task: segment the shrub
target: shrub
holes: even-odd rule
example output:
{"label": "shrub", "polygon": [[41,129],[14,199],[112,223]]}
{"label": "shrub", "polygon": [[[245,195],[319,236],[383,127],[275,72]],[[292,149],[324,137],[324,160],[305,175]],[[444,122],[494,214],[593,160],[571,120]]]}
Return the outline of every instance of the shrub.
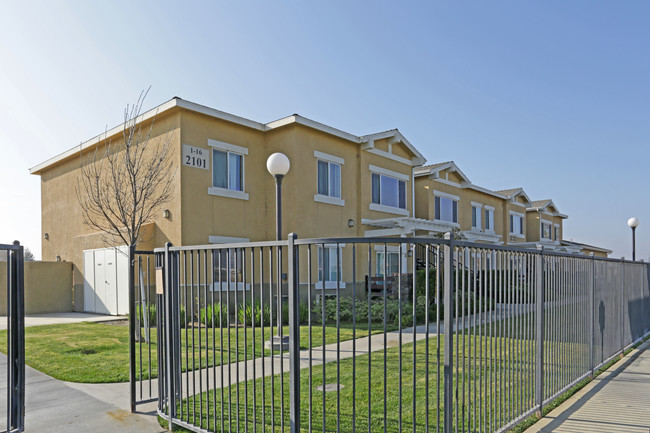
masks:
{"label": "shrub", "polygon": [[228,327],[228,310],[227,305],[219,303],[214,303],[200,309],[199,314],[199,318],[201,323],[207,327],[213,327],[213,321],[215,327]]}
{"label": "shrub", "polygon": [[[149,326],[156,326],[157,319],[156,308],[156,303],[148,303],[145,308],[146,313],[146,317],[148,321]],[[145,325],[144,317],[142,313],[143,309],[141,303],[138,303],[136,307],[136,315],[140,326],[144,327]]]}

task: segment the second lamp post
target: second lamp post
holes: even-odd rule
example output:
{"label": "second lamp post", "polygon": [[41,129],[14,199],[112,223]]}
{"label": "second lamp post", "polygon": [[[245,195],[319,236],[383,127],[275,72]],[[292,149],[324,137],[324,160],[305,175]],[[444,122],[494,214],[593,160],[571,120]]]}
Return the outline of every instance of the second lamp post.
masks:
{"label": "second lamp post", "polygon": [[[282,240],[282,222],[281,199],[281,193],[282,181],[284,177],[288,172],[290,167],[290,162],[287,156],[281,153],[273,153],[267,160],[267,169],[270,174],[274,176],[276,188],[276,240]],[[277,329],[278,335],[272,337],[268,343],[274,350],[288,350],[289,340],[288,336],[281,336],[282,324],[282,292],[281,273],[279,270],[278,279],[277,304],[276,314],[277,316]],[[278,263],[280,270],[282,265]]]}

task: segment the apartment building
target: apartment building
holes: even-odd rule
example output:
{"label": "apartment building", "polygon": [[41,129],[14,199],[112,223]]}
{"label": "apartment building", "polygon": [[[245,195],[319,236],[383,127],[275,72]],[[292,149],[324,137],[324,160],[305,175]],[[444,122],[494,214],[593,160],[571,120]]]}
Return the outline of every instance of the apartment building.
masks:
{"label": "apartment building", "polygon": [[[175,245],[195,245],[267,240],[275,239],[275,181],[266,168],[266,160],[272,153],[281,152],[288,156],[291,166],[283,181],[283,238],[293,231],[301,237],[360,237],[375,229],[377,223],[412,218],[414,214],[413,170],[424,163],[425,159],[397,129],[361,136],[351,134],[295,114],[269,123],[260,123],[177,98],[174,98],[140,116],[139,121],[148,128],[149,122],[155,118],[150,140],[153,144],[171,134],[174,164],[177,168],[174,197],[143,230],[138,248],[144,250],[162,246],[168,241]],[[107,140],[119,146],[124,128],[120,125],[31,169],[31,173],[41,177],[43,260],[60,260],[72,262],[74,267],[75,304],[83,303],[80,293],[85,292],[86,297],[108,289],[104,286],[123,286],[126,272],[115,268],[127,266],[124,259],[105,243],[103,235],[92,231],[83,221],[76,193],[81,164],[81,155],[93,151],[99,145],[99,155]],[[335,250],[342,246],[326,245],[318,250],[319,272],[322,288],[333,288],[342,277],[341,263],[346,257]],[[86,304],[86,310],[115,310],[102,303],[101,307]],[[117,301],[116,310],[127,307],[123,301]]]}

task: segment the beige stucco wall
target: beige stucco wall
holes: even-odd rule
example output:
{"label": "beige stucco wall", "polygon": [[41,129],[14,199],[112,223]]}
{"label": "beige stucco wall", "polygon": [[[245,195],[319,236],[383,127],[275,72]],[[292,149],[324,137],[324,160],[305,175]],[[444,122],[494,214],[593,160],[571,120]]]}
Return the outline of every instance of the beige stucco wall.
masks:
{"label": "beige stucco wall", "polygon": [[[434,191],[439,191],[448,194],[454,195],[459,197],[458,206],[458,222],[460,231],[467,231],[472,230],[472,202],[477,203],[481,205],[481,229],[485,231],[485,206],[494,207],[494,232],[498,235],[502,236],[501,241],[508,234],[504,232],[504,223],[502,215],[505,200],[487,193],[473,189],[451,185],[426,176],[418,176],[415,181],[416,213],[416,217],[431,220],[435,220],[435,196]],[[446,180],[457,173],[446,173],[442,171],[440,177]]]}
{"label": "beige stucco wall", "polygon": [[[83,250],[112,246],[111,241],[104,235],[84,223],[77,195],[77,188],[82,159],[77,154],[41,172],[41,198],[42,234],[48,233],[48,239],[42,238],[42,256],[44,261],[54,261],[58,260],[73,263],[73,277],[75,309],[80,310],[83,305]],[[171,211],[171,219],[164,219],[161,212],[157,213],[154,226],[145,231],[142,237],[144,246],[162,246],[168,239],[175,244],[180,244],[180,225],[176,224],[180,219],[180,190],[179,173],[176,177],[177,181],[172,201],[164,206]],[[177,167],[180,159],[180,113],[173,109],[157,116],[151,133],[150,146],[160,142],[170,134],[171,144],[171,159]],[[115,145],[119,145],[123,142],[121,132],[113,137],[106,137]],[[98,150],[99,155],[103,154],[105,140],[101,140]],[[149,121],[143,127],[143,133],[148,132]],[[83,154],[88,156],[94,147]]]}
{"label": "beige stucco wall", "polygon": [[[72,263],[54,262],[37,262],[24,262],[25,300],[25,314],[34,314],[72,311]],[[7,281],[6,266],[2,265],[0,269],[0,314],[7,315]]]}
{"label": "beige stucco wall", "polygon": [[[244,158],[244,192],[248,194],[248,199],[232,198],[209,194],[208,189],[212,184],[212,171],[191,167],[181,167],[182,227],[182,243],[187,245],[208,243],[209,236],[241,237],[254,241],[275,239],[275,181],[266,168],[266,160],[271,153],[282,152],[290,159],[291,167],[282,184],[283,239],[292,231],[302,238],[363,236],[364,229],[360,221],[365,218],[376,219],[400,216],[396,214],[370,210],[371,192],[371,173],[368,166],[374,165],[411,177],[411,166],[363,151],[358,144],[299,124],[292,124],[266,132],[259,131],[185,110],[182,115],[182,143],[212,151],[207,140],[212,139],[246,148],[248,153]],[[313,198],[317,193],[317,162],[316,151],[344,159],[341,169],[341,199],[345,201],[345,206],[319,202]],[[407,154],[401,144],[392,144],[392,154]],[[410,182],[407,182],[407,211],[410,211],[412,202]],[[353,228],[348,225],[349,219],[354,221]]]}

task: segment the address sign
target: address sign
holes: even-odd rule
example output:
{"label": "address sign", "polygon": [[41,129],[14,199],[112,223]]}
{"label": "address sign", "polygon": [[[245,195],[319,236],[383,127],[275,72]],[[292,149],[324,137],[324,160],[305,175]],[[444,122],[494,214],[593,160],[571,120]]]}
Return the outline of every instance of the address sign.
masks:
{"label": "address sign", "polygon": [[183,144],[182,161],[182,165],[198,168],[209,170],[209,150],[185,144]]}

